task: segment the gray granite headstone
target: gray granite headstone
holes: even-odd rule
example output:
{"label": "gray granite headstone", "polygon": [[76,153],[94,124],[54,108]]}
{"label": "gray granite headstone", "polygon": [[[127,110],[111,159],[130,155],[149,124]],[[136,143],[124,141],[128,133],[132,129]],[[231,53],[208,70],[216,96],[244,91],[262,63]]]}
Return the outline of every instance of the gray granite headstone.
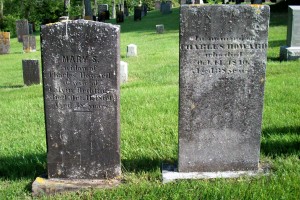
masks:
{"label": "gray granite headstone", "polygon": [[28,20],[24,19],[20,19],[22,20],[17,20],[16,23],[16,29],[18,40],[18,42],[23,42],[23,35],[29,35],[29,31]]}
{"label": "gray granite headstone", "polygon": [[287,36],[287,46],[282,46],[280,49],[280,60],[295,60],[300,58],[300,6],[289,6],[288,11],[288,17]]}
{"label": "gray granite headstone", "polygon": [[35,52],[36,50],[36,39],[34,35],[24,35],[23,38],[23,49],[24,53]]}
{"label": "gray granite headstone", "polygon": [[117,177],[121,174],[120,155],[120,122],[119,89],[120,81],[119,76],[120,52],[119,47],[120,27],[105,23],[81,20],[61,22],[41,27],[41,40],[44,94],[45,112],[47,139],[47,156],[48,178],[75,179],[108,179]]}
{"label": "gray granite headstone", "polygon": [[232,5],[193,6],[183,5],[181,9],[180,20],[180,97],[179,120],[179,151],[178,172],[205,172],[258,170],[260,150],[260,143],[264,89],[266,62],[266,56],[268,41],[268,27],[270,10],[268,6]]}
{"label": "gray granite headstone", "polygon": [[165,33],[164,32],[164,25],[163,24],[160,24],[156,25],[156,33],[161,34]]}
{"label": "gray granite headstone", "polygon": [[0,32],[0,54],[8,54],[10,50],[10,32]]}
{"label": "gray granite headstone", "polygon": [[28,86],[34,84],[40,84],[40,76],[39,65],[39,61],[37,60],[22,60],[23,76],[24,84]]}

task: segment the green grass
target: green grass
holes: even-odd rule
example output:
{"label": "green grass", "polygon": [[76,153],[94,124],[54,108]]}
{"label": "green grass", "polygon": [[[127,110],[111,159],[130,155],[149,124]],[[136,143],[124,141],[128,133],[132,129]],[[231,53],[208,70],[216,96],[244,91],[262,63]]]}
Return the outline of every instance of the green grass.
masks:
{"label": "green grass", "polygon": [[[131,17],[121,24],[121,59],[129,63],[129,82],[121,86],[121,138],[122,170],[124,182],[120,187],[110,190],[92,190],[84,192],[78,192],[54,196],[49,199],[300,199],[300,80],[300,61],[286,62],[279,63],[279,46],[285,45],[287,13],[278,13],[271,15],[266,88],[263,121],[263,130],[261,148],[261,161],[271,164],[272,170],[269,176],[251,178],[247,177],[227,180],[223,179],[190,181],[180,181],[163,185],[161,181],[160,164],[164,161],[176,162],[177,157],[178,121],[178,56],[178,37],[179,15],[177,7],[171,15],[162,15],[156,11],[150,13],[139,22],[134,22]],[[28,87],[23,86],[21,59],[31,58],[40,59],[40,48],[36,53],[23,54],[21,46],[14,37],[11,41],[11,53],[7,55],[0,55],[0,199],[31,199],[31,184],[37,176],[46,173],[46,150],[42,90],[42,84]],[[125,58],[126,46],[131,43],[138,45],[138,58]],[[155,24],[165,24],[166,34],[159,35],[155,33]]]}

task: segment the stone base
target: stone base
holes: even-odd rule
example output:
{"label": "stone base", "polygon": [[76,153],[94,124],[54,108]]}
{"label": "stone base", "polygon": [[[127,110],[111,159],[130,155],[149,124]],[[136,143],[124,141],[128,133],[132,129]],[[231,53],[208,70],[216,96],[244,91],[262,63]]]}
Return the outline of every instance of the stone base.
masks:
{"label": "stone base", "polygon": [[260,169],[253,171],[234,171],[214,172],[178,172],[178,170],[176,166],[168,164],[163,164],[162,167],[162,173],[163,183],[166,183],[182,179],[205,179],[226,178],[237,178],[243,176],[251,176],[264,175],[268,174],[269,170],[268,166],[262,166],[258,168]]}
{"label": "stone base", "polygon": [[89,189],[93,188],[102,189],[112,188],[118,186],[121,182],[121,180],[117,179],[102,180],[80,179],[73,180],[63,179],[50,179],[39,177],[37,177],[33,183],[32,186],[32,195],[35,196],[48,195],[67,192],[71,191],[75,191]]}
{"label": "stone base", "polygon": [[295,47],[281,46],[280,49],[280,61],[284,61],[295,60],[300,59],[300,47]]}

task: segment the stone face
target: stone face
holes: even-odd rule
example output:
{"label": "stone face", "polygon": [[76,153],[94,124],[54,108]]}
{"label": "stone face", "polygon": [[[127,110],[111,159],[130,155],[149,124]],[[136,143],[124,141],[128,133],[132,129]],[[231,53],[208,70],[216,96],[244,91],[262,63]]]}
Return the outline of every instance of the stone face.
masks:
{"label": "stone face", "polygon": [[28,86],[34,84],[40,84],[40,76],[39,65],[39,61],[37,60],[22,60],[23,76],[24,84]]}
{"label": "stone face", "polygon": [[23,49],[24,53],[35,52],[36,50],[36,39],[34,35],[24,35],[23,38]]}
{"label": "stone face", "polygon": [[129,44],[127,47],[127,57],[132,57],[137,56],[137,45],[133,44]]}
{"label": "stone face", "polygon": [[158,24],[160,25],[156,25],[156,31],[158,34],[162,34],[164,31],[164,25],[162,24]]}
{"label": "stone face", "polygon": [[16,23],[16,29],[18,40],[18,42],[23,42],[23,36],[25,35],[29,35],[29,29],[28,20],[24,19],[20,20],[17,20]]}
{"label": "stone face", "polygon": [[123,61],[121,61],[120,64],[120,82],[122,83],[126,83],[128,79],[128,63]]}
{"label": "stone face", "polygon": [[8,54],[10,50],[10,32],[0,32],[0,54]]}
{"label": "stone face", "polygon": [[287,38],[287,45],[290,47],[299,47],[300,49],[300,6],[289,6],[288,11],[288,19]]}
{"label": "stone face", "polygon": [[179,120],[179,157],[178,168],[179,172],[203,172],[256,170],[258,166],[260,150],[260,142],[264,89],[269,16],[269,7],[267,6],[234,5],[192,6],[182,5],[180,19],[180,97]]}
{"label": "stone face", "polygon": [[121,174],[120,157],[120,135],[119,74],[120,52],[119,47],[120,27],[105,23],[81,20],[77,20],[47,25],[41,27],[41,36],[45,113],[47,136],[47,155],[48,177],[51,178],[74,179],[104,179],[115,178]]}

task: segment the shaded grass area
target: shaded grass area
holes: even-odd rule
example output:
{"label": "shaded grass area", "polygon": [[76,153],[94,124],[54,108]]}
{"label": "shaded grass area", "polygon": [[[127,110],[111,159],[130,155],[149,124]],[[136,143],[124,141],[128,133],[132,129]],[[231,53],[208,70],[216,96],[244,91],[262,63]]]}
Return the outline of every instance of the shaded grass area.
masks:
{"label": "shaded grass area", "polygon": [[[261,161],[268,163],[273,167],[269,176],[252,178],[246,177],[227,180],[223,179],[192,181],[180,181],[164,185],[161,182],[160,166],[163,161],[176,162],[177,158],[178,132],[178,63],[179,57],[178,34],[179,11],[176,7],[171,15],[161,15],[158,11],[151,12],[139,22],[134,22],[131,16],[121,26],[121,59],[129,63],[129,82],[121,86],[121,143],[122,171],[124,183],[120,187],[110,190],[91,190],[84,192],[78,192],[41,199],[300,199],[300,193],[300,95],[299,91],[300,61],[279,63],[279,47],[285,43],[287,17],[287,13],[277,13],[271,14],[267,73],[263,121],[263,127],[261,147]],[[12,42],[11,55],[0,55],[0,188],[0,199],[25,199],[31,198],[31,184],[35,177],[46,172],[46,148],[42,92],[42,85],[37,85],[28,87],[23,86],[22,73],[22,59],[40,59],[40,48],[35,53],[23,54],[21,44],[14,38]],[[126,46],[131,43],[138,45],[138,58],[126,58]],[[164,24],[166,31],[162,36],[155,33],[155,24]]]}

